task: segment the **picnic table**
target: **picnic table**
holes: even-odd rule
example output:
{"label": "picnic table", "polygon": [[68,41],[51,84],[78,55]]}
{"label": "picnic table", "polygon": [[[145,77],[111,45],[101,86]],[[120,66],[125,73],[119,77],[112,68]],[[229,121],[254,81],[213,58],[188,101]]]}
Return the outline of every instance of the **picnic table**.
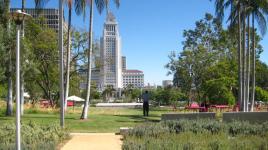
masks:
{"label": "picnic table", "polygon": [[207,108],[199,106],[199,104],[194,102],[192,103],[188,106],[185,107],[185,109],[196,111],[204,112],[206,109]]}

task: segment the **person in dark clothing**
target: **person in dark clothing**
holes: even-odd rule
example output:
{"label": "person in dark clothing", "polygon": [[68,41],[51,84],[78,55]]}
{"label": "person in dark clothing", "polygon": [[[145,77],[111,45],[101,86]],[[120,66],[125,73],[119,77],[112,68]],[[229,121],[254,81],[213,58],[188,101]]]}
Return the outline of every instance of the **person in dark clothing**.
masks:
{"label": "person in dark clothing", "polygon": [[144,116],[148,116],[149,112],[149,95],[148,91],[144,91],[146,92],[142,95],[143,103],[143,114]]}

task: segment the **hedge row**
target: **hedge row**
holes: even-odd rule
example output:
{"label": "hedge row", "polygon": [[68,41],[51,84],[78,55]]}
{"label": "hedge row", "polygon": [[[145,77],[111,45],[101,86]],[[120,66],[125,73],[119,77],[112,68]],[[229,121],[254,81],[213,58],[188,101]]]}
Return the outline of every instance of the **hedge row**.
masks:
{"label": "hedge row", "polygon": [[168,121],[159,123],[145,124],[138,126],[131,130],[124,136],[123,149],[127,150],[177,150],[175,149],[184,150],[238,150],[242,149],[249,150],[268,150],[268,122],[260,124],[251,124],[247,122],[240,122],[236,121],[231,123],[222,123],[217,121],[211,120],[182,120],[178,121]]}

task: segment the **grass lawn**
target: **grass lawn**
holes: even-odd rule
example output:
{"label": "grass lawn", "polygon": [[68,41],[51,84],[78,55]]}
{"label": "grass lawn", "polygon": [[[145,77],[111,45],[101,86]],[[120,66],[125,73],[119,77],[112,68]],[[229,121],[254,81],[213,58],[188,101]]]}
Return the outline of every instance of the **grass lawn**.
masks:
{"label": "grass lawn", "polygon": [[[132,127],[141,123],[148,122],[156,122],[160,121],[161,114],[168,112],[168,110],[154,109],[150,111],[149,117],[143,117],[142,109],[118,108],[102,108],[90,107],[89,110],[88,120],[80,120],[81,108],[76,108],[74,112],[71,107],[65,117],[65,126],[70,129],[71,132],[101,132],[105,133],[110,132],[119,132],[119,127]],[[46,111],[42,112],[38,110],[32,110],[30,109],[25,111],[25,113],[22,118],[22,122],[26,122],[33,121],[39,124],[45,125],[50,123],[59,122],[59,113],[56,111]],[[11,122],[15,122],[15,117],[5,117],[2,110],[0,113],[0,124]]]}

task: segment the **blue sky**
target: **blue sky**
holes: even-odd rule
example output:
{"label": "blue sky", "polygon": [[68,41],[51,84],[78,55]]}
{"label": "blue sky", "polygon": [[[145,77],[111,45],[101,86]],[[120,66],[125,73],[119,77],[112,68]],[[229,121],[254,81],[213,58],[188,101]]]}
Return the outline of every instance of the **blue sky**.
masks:
{"label": "blue sky", "polygon": [[[171,51],[181,51],[183,38],[182,36],[183,30],[194,28],[196,21],[204,17],[204,13],[208,12],[214,15],[214,4],[208,0],[121,0],[121,5],[119,9],[116,9],[114,5],[111,5],[111,9],[119,22],[120,34],[122,38],[122,52],[127,58],[127,69],[136,69],[143,70],[145,75],[145,83],[156,84],[161,85],[163,79],[172,79],[172,76],[166,76],[168,70],[163,67],[169,61],[168,56]],[[94,26],[93,24],[95,38],[98,38],[102,35],[103,23],[105,19],[105,11],[100,16],[95,10],[94,19]],[[73,25],[78,28],[84,29],[88,29],[88,19],[89,15],[87,14],[85,21],[79,16],[73,15]],[[264,47],[264,51],[261,56],[261,60],[268,64],[268,33],[261,43]],[[54,8],[58,7],[58,0],[52,0],[45,6],[48,8]],[[11,0],[11,7],[21,7],[21,0]],[[26,0],[26,7],[33,7],[33,0]]]}

